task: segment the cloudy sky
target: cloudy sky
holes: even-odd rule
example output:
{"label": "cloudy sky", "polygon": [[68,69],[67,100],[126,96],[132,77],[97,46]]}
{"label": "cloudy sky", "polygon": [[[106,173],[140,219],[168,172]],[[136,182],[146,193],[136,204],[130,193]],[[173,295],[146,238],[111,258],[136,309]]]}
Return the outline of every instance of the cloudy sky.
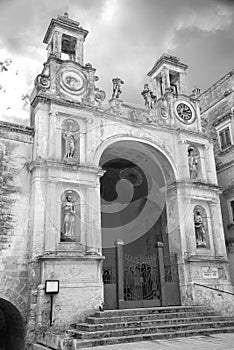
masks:
{"label": "cloudy sky", "polygon": [[27,124],[29,120],[27,95],[32,90],[35,77],[41,72],[42,66],[46,59],[46,53],[45,46],[42,41],[51,18],[68,11],[70,17],[79,21],[82,26],[89,31],[85,46],[85,63],[90,62],[96,68],[99,79],[98,86],[106,91],[107,97],[111,98],[111,81],[113,77],[120,77],[124,82],[122,98],[127,102],[144,105],[140,93],[147,78],[147,73],[162,53],[169,53],[181,58],[181,61],[189,65],[188,74],[188,86],[190,91],[195,85],[204,90],[234,67],[234,0],[106,0],[0,0],[0,63],[11,57],[12,61],[5,72],[0,64],[0,119],[19,122]]}

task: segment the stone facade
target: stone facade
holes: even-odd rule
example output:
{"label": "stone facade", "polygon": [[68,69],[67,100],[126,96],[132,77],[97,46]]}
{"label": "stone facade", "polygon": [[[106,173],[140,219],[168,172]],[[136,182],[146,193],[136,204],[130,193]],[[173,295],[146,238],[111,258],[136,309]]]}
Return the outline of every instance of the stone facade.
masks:
{"label": "stone facade", "polygon": [[[122,82],[119,78],[113,79],[113,95],[109,103],[104,104],[105,92],[96,86],[97,79],[93,66],[83,63],[83,44],[88,32],[66,15],[52,19],[44,40],[48,47],[48,58],[41,73],[37,76],[31,98],[31,128],[1,122],[1,175],[3,185],[1,195],[3,229],[1,236],[1,269],[0,306],[7,317],[13,317],[11,309],[4,306],[7,301],[27,324],[26,342],[28,346],[51,330],[60,334],[75,321],[82,320],[105,302],[102,270],[105,235],[101,214],[103,209],[100,192],[100,180],[105,174],[104,166],[113,159],[138,163],[142,173],[129,171],[132,165],[120,173],[124,181],[132,176],[134,187],[140,186],[143,176],[148,177],[152,195],[156,195],[157,199],[150,197],[149,222],[158,207],[165,210],[162,237],[169,252],[177,255],[178,261],[180,298],[183,305],[199,304],[208,306],[229,315],[234,313],[232,300],[216,292],[208,292],[204,286],[218,287],[232,293],[223,230],[219,196],[220,190],[217,181],[213,151],[213,141],[203,127],[199,107],[199,101],[195,92],[190,97],[187,93],[185,80],[187,66],[174,56],[163,55],[148,74],[152,81],[152,87],[146,84],[142,93],[146,107],[134,107],[120,100]],[[123,229],[121,233],[134,234],[139,230],[141,235],[148,234],[153,223],[147,223],[139,216],[132,227]],[[46,280],[59,280],[59,293],[54,296],[52,320],[50,315],[51,299],[45,292]],[[155,171],[161,179],[156,185],[152,185]],[[123,237],[114,234],[112,243]],[[111,232],[121,231],[116,224]],[[128,213],[134,212],[131,205]]]}
{"label": "stone facade", "polygon": [[[233,104],[234,93],[233,89],[234,83],[234,71],[232,70],[199,96],[201,100],[200,102],[202,117],[207,128],[210,129],[212,135],[215,141],[215,156],[218,182],[222,189],[221,200],[221,205],[225,237],[227,248],[232,283],[234,283],[234,256],[233,252],[234,236],[234,218],[233,214],[234,210],[231,204],[234,203],[234,121],[233,112],[234,102]],[[225,138],[223,140],[223,134]]]}

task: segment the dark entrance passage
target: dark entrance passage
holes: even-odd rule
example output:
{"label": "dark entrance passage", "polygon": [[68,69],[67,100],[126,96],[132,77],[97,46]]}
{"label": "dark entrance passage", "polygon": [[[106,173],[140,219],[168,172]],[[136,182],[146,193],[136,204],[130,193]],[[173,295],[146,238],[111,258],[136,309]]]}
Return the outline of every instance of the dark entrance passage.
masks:
{"label": "dark entrance passage", "polygon": [[103,254],[105,258],[103,265],[104,298],[106,309],[163,306],[180,304],[178,267],[176,257],[170,255],[169,243],[167,229],[166,179],[169,175],[164,173],[159,161],[154,153],[145,146],[141,147],[138,142],[127,142],[114,144],[104,152],[101,161],[101,165],[105,172],[101,180],[102,220],[102,226]]}
{"label": "dark entrance passage", "polygon": [[24,343],[25,329],[22,316],[16,307],[12,304],[4,299],[0,298],[0,350],[24,350]]}

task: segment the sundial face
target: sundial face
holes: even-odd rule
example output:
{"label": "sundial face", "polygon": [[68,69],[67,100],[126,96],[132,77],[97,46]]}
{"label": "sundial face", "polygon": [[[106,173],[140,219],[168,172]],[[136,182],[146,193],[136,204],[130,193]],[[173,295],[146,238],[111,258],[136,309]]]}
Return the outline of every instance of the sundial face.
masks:
{"label": "sundial face", "polygon": [[175,112],[177,119],[186,124],[190,124],[193,123],[196,117],[195,112],[192,106],[186,102],[182,101],[177,101],[175,104]]}
{"label": "sundial face", "polygon": [[87,80],[84,74],[76,69],[72,68],[63,68],[60,72],[60,86],[63,91],[68,94],[74,96],[78,96],[77,97],[84,94],[86,90],[87,86]]}

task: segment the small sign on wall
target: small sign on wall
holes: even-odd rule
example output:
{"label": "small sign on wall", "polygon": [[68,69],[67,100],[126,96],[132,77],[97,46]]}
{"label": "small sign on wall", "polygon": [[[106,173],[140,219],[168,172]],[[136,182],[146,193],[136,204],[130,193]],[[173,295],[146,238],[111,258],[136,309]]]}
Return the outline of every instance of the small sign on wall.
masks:
{"label": "small sign on wall", "polygon": [[218,268],[214,267],[202,267],[202,272],[203,278],[216,278],[220,277],[218,275]]}

